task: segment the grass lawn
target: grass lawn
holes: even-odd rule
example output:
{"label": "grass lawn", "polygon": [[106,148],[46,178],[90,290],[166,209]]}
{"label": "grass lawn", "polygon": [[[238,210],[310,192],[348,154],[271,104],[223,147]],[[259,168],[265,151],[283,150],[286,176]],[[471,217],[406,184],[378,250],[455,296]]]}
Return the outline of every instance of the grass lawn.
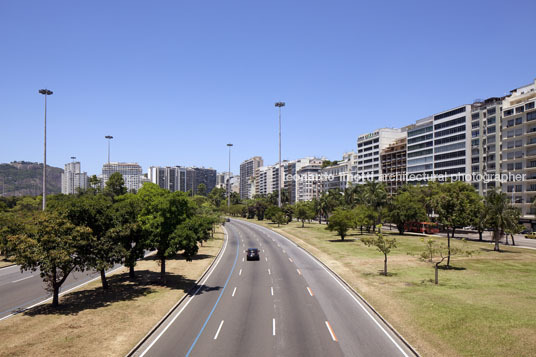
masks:
{"label": "grass lawn", "polygon": [[170,259],[165,263],[168,274],[166,286],[160,285],[158,281],[160,268],[157,261],[150,257],[137,263],[136,270],[138,277],[137,282],[129,282],[128,277],[128,270],[124,268],[109,277],[109,291],[104,292],[101,288],[100,279],[61,297],[59,309],[54,309],[48,304],[39,306],[24,313],[0,322],[0,356],[124,356],[169,310],[193,285],[217,255],[223,243],[223,234],[220,228],[213,239],[204,244],[192,262],[187,262],[182,258]]}
{"label": "grass lawn", "polygon": [[[359,241],[360,234],[353,230],[343,243],[335,233],[325,230],[325,225],[310,223],[301,228],[301,223],[293,222],[280,228],[266,221],[249,220],[282,233],[319,258],[360,292],[423,356],[536,356],[536,251],[522,248],[502,247],[503,253],[494,252],[491,244],[453,240],[453,244],[476,252],[470,257],[454,256],[451,263],[455,269],[439,270],[439,286],[433,283],[434,271],[432,265],[419,259],[424,246],[420,236],[398,235],[396,231],[384,231],[396,238],[398,245],[389,256],[388,269],[391,274],[386,277],[379,274],[383,267],[383,255],[374,248],[367,247]],[[435,238],[444,242],[447,238]]]}
{"label": "grass lawn", "polygon": [[12,265],[15,263],[9,259],[5,260],[7,259],[0,259],[0,268]]}

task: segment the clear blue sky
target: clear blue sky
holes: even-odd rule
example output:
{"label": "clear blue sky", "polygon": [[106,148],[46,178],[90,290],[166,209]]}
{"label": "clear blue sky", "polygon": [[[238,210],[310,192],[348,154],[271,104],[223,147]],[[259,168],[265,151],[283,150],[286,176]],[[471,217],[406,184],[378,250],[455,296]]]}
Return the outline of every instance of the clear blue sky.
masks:
{"label": "clear blue sky", "polygon": [[227,171],[227,142],[233,142],[232,171],[237,172],[241,161],[257,154],[263,157],[266,165],[277,162],[277,112],[273,102],[283,99],[287,104],[283,111],[283,159],[316,155],[338,160],[345,151],[355,150],[357,136],[380,127],[398,127],[443,110],[481,98],[499,96],[516,87],[532,82],[536,76],[535,1],[302,1],[71,1],[6,1],[0,1],[0,122],[1,126],[0,163],[21,160],[42,162],[43,100],[37,89],[47,87],[54,91],[48,102],[48,164],[61,167],[75,155],[82,163],[83,170],[91,174],[99,173],[107,155],[105,135],[113,135],[112,161],[140,162],[145,172],[150,165],[198,165]]}

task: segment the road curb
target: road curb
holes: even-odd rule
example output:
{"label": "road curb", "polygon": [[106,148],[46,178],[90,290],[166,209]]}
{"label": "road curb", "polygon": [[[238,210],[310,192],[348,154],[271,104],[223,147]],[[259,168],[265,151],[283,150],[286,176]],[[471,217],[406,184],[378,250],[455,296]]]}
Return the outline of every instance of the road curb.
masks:
{"label": "road curb", "polygon": [[14,263],[9,265],[1,267],[0,266],[0,270],[11,267],[17,265]]}
{"label": "road curb", "polygon": [[248,221],[242,220],[244,222],[258,226],[269,230],[275,233],[280,235],[286,239],[293,243],[299,248],[303,250],[319,263],[338,279],[354,294],[378,317],[388,328],[391,332],[401,340],[407,348],[417,356],[421,356],[420,355],[417,350],[382,316],[373,306],[369,304],[367,300],[360,294],[347,282],[323,262],[318,258],[303,247],[289,238],[278,232],[266,227]]}
{"label": "road curb", "polygon": [[[209,271],[214,265],[220,255],[222,254],[225,240],[220,250],[211,263],[195,283],[181,298],[151,329],[129,352],[124,356],[127,357],[133,356],[136,351],[154,334],[157,329],[161,327],[164,322],[171,316],[186,298],[190,296],[189,294],[195,291],[198,286],[199,282],[204,278]],[[224,231],[224,235],[225,239],[228,239],[228,235],[227,231],[223,225],[222,228]]]}

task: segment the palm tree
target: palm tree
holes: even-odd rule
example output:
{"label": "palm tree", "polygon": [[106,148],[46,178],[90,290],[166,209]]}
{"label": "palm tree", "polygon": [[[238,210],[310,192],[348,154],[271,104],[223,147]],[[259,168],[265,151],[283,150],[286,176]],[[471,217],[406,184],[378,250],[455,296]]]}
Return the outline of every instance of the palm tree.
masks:
{"label": "palm tree", "polygon": [[519,217],[519,211],[509,203],[510,201],[505,193],[498,192],[494,190],[493,191],[489,191],[485,199],[485,209],[487,213],[487,225],[493,229],[493,240],[495,244],[494,251],[500,251],[499,242],[504,233],[514,231],[517,229]]}
{"label": "palm tree", "polygon": [[374,226],[381,223],[381,211],[383,207],[387,205],[387,197],[388,197],[384,182],[372,181],[367,181],[364,186],[363,191],[363,197],[367,205],[371,207],[377,214],[377,221]]}

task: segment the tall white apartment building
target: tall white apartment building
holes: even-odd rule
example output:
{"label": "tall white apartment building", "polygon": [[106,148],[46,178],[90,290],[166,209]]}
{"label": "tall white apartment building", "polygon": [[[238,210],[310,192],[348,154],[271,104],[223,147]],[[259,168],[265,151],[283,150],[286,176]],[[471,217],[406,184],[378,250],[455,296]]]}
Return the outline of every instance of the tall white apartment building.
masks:
{"label": "tall white apartment building", "polygon": [[62,187],[61,190],[62,194],[74,194],[80,191],[86,190],[88,187],[88,178],[86,172],[81,172],[81,167],[80,162],[76,161],[77,162],[73,162],[65,164],[65,169],[61,176]]}
{"label": "tall white apartment building", "polygon": [[407,134],[404,128],[400,129],[388,128],[382,128],[370,133],[359,136],[357,142],[357,160],[357,178],[356,182],[361,184],[370,180],[379,181],[382,177],[382,170],[380,162],[380,157],[381,151],[397,140],[406,137]]}
{"label": "tall white apartment building", "polygon": [[179,191],[186,191],[186,167],[176,166],[170,167],[150,166],[148,172],[148,177],[149,181],[158,185],[162,188],[164,188],[172,192]]}
{"label": "tall white apartment building", "polygon": [[307,189],[312,190],[312,185],[318,185],[322,186],[320,175],[321,166],[324,160],[323,158],[309,157],[286,162],[285,169],[284,185],[289,195],[290,203],[293,204],[298,201],[302,201],[306,200],[307,194],[306,196]]}
{"label": "tall white apartment building", "polygon": [[354,152],[349,152],[344,154],[342,160],[335,165],[333,165],[322,168],[321,175],[323,180],[322,185],[322,191],[326,192],[332,189],[338,189],[342,191],[351,184],[356,183],[352,180],[356,177],[357,171],[358,154]]}
{"label": "tall white apartment building", "polygon": [[261,156],[256,156],[242,162],[240,166],[240,195],[241,199],[246,199],[254,197],[252,192],[255,187],[254,178],[256,169],[263,166],[263,160]]}
{"label": "tall white apartment building", "polygon": [[471,116],[471,105],[464,105],[445,111],[417,121],[416,125],[407,132],[407,182],[422,183],[434,178],[445,180],[457,175],[464,175],[471,172],[470,154]]}
{"label": "tall white apartment building", "polygon": [[214,187],[227,189],[227,184],[230,177],[232,177],[232,173],[226,172],[221,172],[216,175],[216,186]]}
{"label": "tall white apartment building", "polygon": [[[536,196],[536,80],[532,83],[510,91],[510,96],[505,97],[502,107],[502,173],[509,178],[502,185],[502,191],[511,197],[512,201],[516,207],[520,208],[524,223],[529,223],[536,229],[536,210],[534,203]],[[517,175],[521,175],[522,179],[518,179]]]}
{"label": "tall white apartment building", "polygon": [[104,187],[109,178],[113,173],[118,172],[122,174],[125,186],[129,192],[135,192],[141,188],[145,178],[143,175],[141,166],[137,163],[133,163],[111,162],[103,165],[102,172],[102,183]]}

